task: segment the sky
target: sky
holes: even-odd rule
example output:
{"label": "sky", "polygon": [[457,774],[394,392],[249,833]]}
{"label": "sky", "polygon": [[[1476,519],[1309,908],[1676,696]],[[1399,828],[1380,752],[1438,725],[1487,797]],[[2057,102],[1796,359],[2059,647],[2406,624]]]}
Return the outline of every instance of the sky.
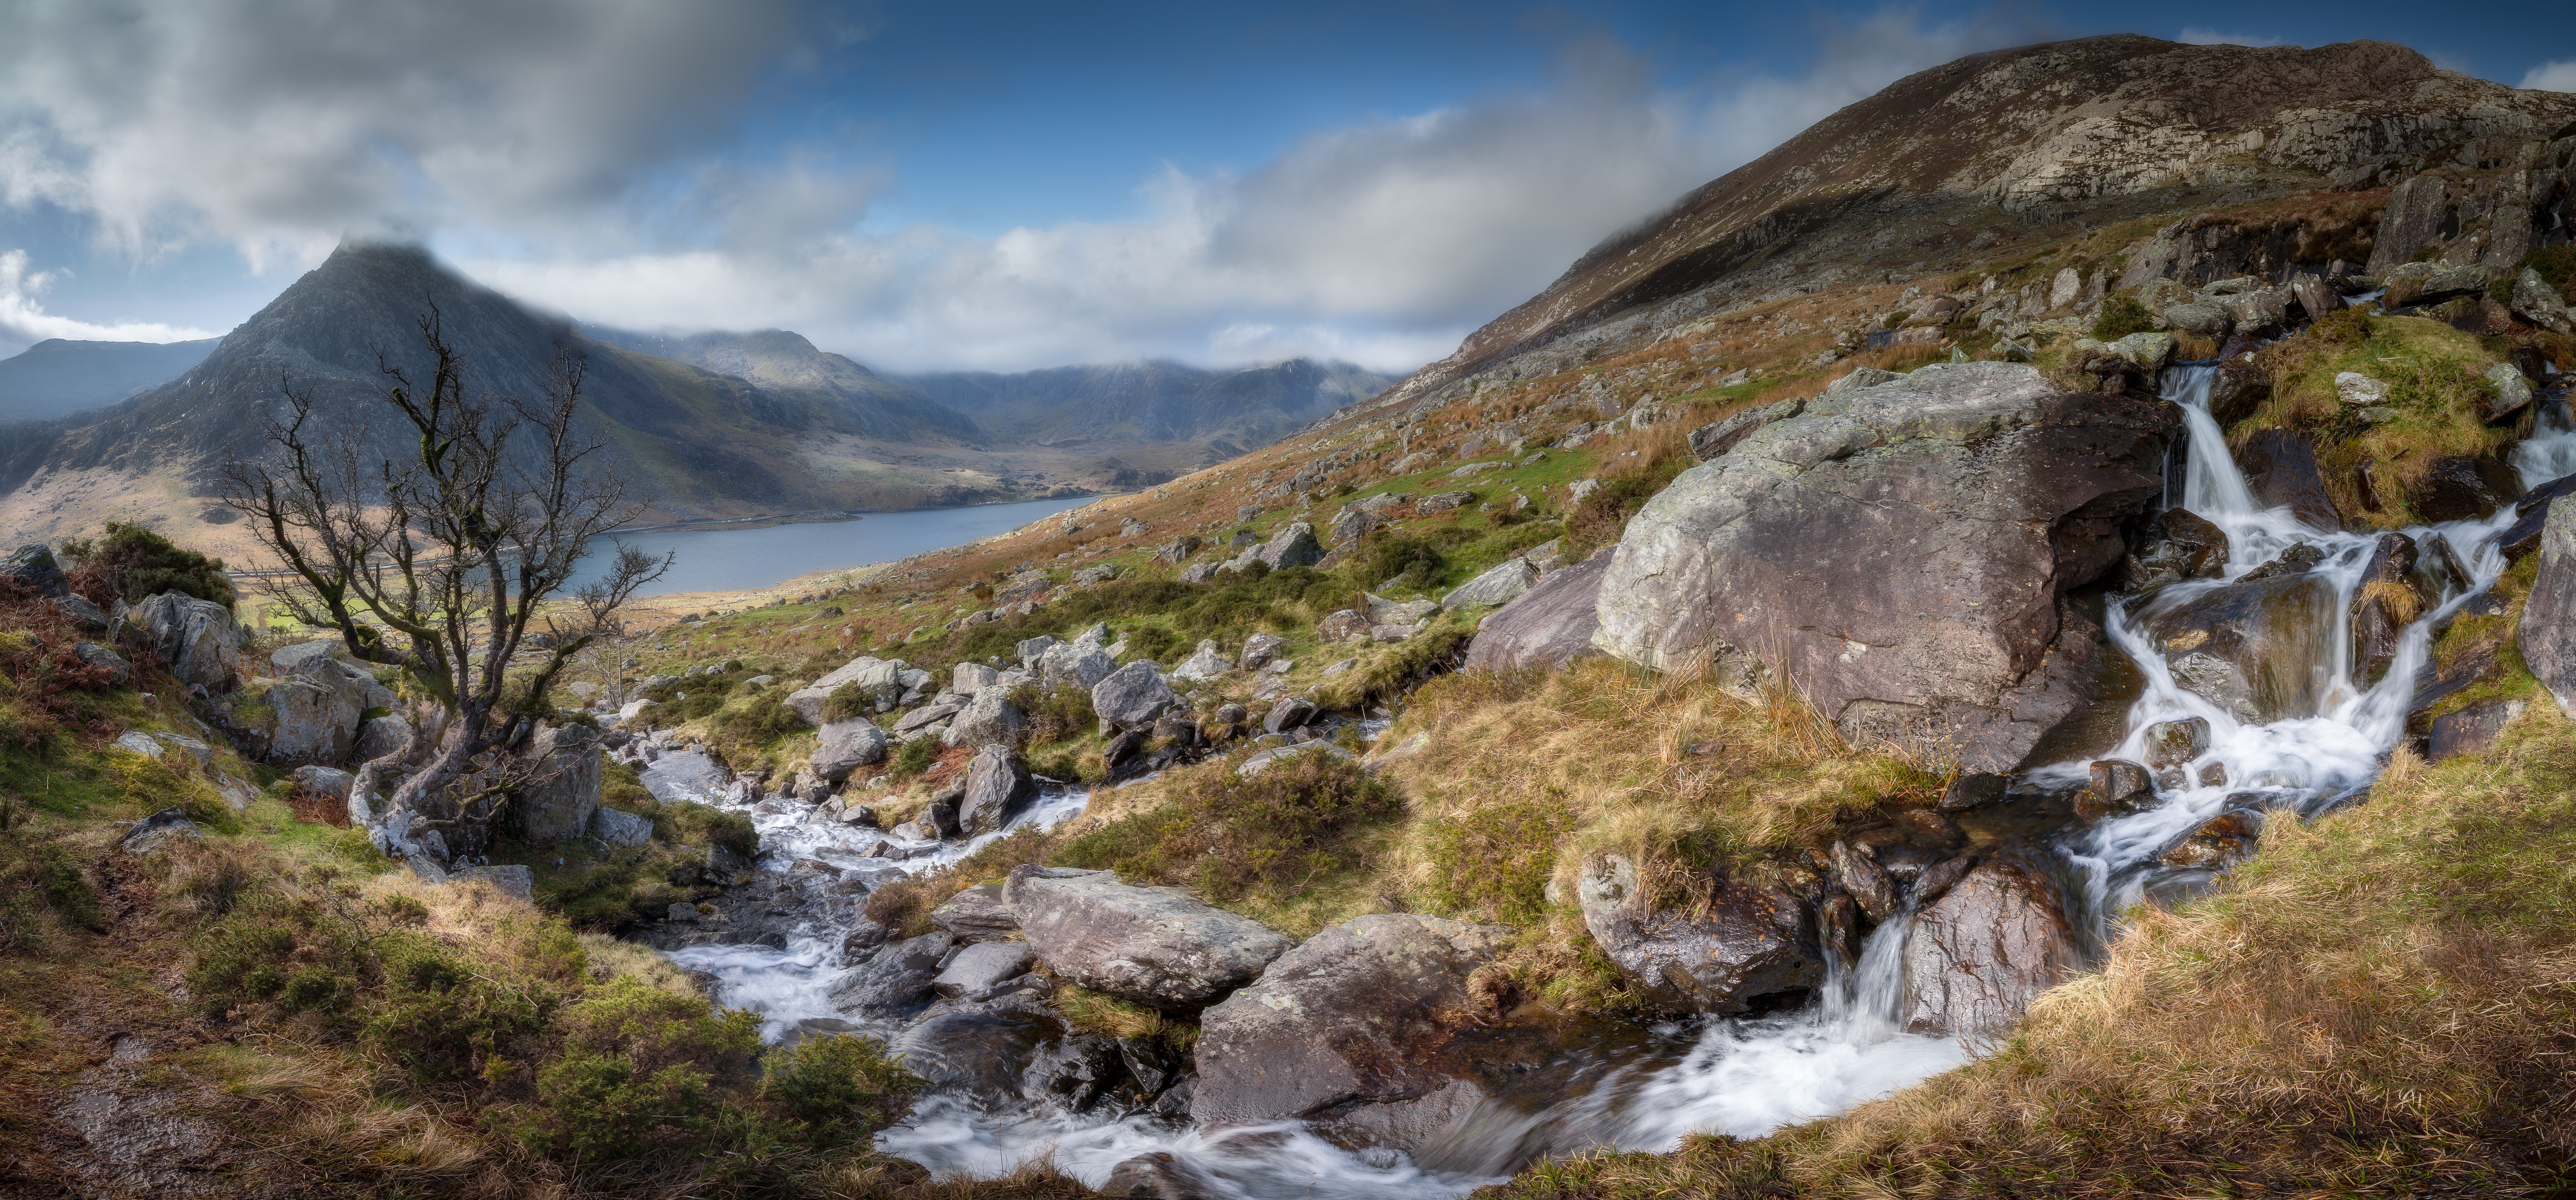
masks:
{"label": "sky", "polygon": [[47,337],[165,341],[221,335],[351,237],[420,241],[472,277],[533,305],[592,323],[644,330],[788,328],[882,371],[1005,370],[1158,357],[1214,366],[1323,355],[1396,375],[1449,352],[1466,333],[1542,289],[1592,244],[1901,76],[1980,50],[2117,31],[2184,41],[2314,45],[2368,37],[2407,43],[2447,68],[2517,86],[2576,92],[2576,4],[2502,2],[2462,11],[2399,3],[1919,4],[1548,3],[1051,4],[646,0],[0,0],[0,356]]}

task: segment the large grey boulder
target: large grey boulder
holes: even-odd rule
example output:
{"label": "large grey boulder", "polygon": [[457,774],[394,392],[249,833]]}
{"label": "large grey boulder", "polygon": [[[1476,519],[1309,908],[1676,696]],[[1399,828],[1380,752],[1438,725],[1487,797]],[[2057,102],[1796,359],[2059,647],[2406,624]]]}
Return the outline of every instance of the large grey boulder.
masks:
{"label": "large grey boulder", "polygon": [[1725,879],[1714,880],[1708,905],[1687,910],[1658,906],[1642,883],[1634,861],[1614,852],[1585,860],[1576,891],[1586,926],[1607,958],[1646,995],[1666,1007],[1700,1012],[1739,1013],[1760,997],[1813,988],[1824,980],[1824,966],[1806,906],[1788,893]]}
{"label": "large grey boulder", "polygon": [[293,672],[270,686],[263,698],[275,718],[269,734],[267,761],[275,766],[342,765],[352,760],[364,714],[370,706],[370,686],[381,692],[382,687],[356,669],[322,654],[303,659]]}
{"label": "large grey boulder", "polygon": [[[1806,400],[1793,398],[1739,412],[1694,430],[1687,439],[1697,461],[1706,462],[1722,456],[1755,431],[1771,423],[1800,415],[1804,411]],[[1898,377],[1892,372],[1878,372],[1873,368],[1863,367],[1828,388],[1840,387],[1849,379],[1858,378],[1861,372],[1873,372],[1891,379]],[[1845,386],[1844,391],[1856,390]]]}
{"label": "large grey boulder", "polygon": [[363,763],[396,754],[410,742],[413,732],[410,722],[402,717],[391,714],[362,720],[350,758],[355,763]]}
{"label": "large grey boulder", "polygon": [[995,745],[1017,748],[1026,737],[1026,718],[1005,687],[988,685],[975,692],[972,700],[952,718],[942,742],[950,747]]}
{"label": "large grey boulder", "polygon": [[1913,1032],[1964,1035],[1993,1035],[2017,1020],[2035,996],[2061,981],[2081,964],[2055,885],[2038,871],[2007,858],[1979,863],[1919,915],[1905,947],[1910,996],[1906,1022]]}
{"label": "large grey boulder", "polygon": [[2170,328],[2214,341],[2223,341],[2233,328],[2234,319],[2226,305],[2214,300],[2202,300],[2172,305],[2165,309],[2162,315]]}
{"label": "large grey boulder", "polygon": [[1115,659],[1100,644],[1079,640],[1048,647],[1035,664],[1040,677],[1048,687],[1077,687],[1087,690],[1118,668]]}
{"label": "large grey boulder", "polygon": [[1307,1120],[1322,1134],[1346,1145],[1414,1151],[1473,1111],[1486,1094],[1467,1066],[1445,1062],[1436,1054],[1459,1030],[1488,1016],[1469,990],[1469,977],[1502,950],[1512,931],[1415,914],[1378,914],[1330,928],[1271,962],[1259,979],[1203,1012],[1196,1054],[1199,1077],[1190,1115],[1198,1125]]}
{"label": "large grey boulder", "polygon": [[2539,541],[2539,565],[2517,632],[2518,647],[2532,673],[2568,715],[2576,716],[2576,505],[2562,498],[2550,501]]}
{"label": "large grey boulder", "polygon": [[2163,458],[2180,418],[2174,405],[2150,398],[2060,392],[2030,366],[1970,362],[1869,389],[1763,428],[1722,458],[1685,471],[1631,521],[1599,585],[1595,645],[1620,658],[1664,669],[1713,669],[1721,683],[1739,688],[1769,672],[1793,679],[1846,738],[1858,744],[1920,743],[1954,755],[1966,770],[2007,770],[2086,699],[2102,656],[2097,630],[2060,602],[2065,592],[2096,580],[2124,557],[2123,524],[2162,489]]}
{"label": "large grey boulder", "polygon": [[239,661],[238,633],[231,614],[221,605],[175,592],[166,592],[148,598],[127,610],[127,620],[138,628],[144,641],[170,665],[171,673],[183,683],[203,685],[213,692],[225,692],[236,686]]}
{"label": "large grey boulder", "polygon": [[997,986],[1027,973],[1038,957],[1028,943],[989,941],[966,946],[950,959],[933,981],[932,988],[940,996],[952,998],[976,998]]}
{"label": "large grey boulder", "polygon": [[1002,895],[1029,944],[1059,976],[1096,991],[1159,1008],[1187,1011],[1214,1002],[1261,975],[1265,967],[1295,945],[1291,939],[1250,919],[1209,905],[1178,888],[1128,886],[1110,872],[1024,866],[1012,870]]}
{"label": "large grey boulder", "polygon": [[602,786],[602,752],[596,731],[587,725],[572,724],[542,729],[530,742],[526,757],[540,774],[535,782],[520,789],[516,799],[520,822],[527,840],[540,843],[585,837],[600,805]]}
{"label": "large grey boulder", "polygon": [[48,546],[42,543],[32,543],[20,547],[0,563],[0,575],[16,580],[42,596],[57,597],[69,594],[68,580]]}
{"label": "large grey boulder", "polygon": [[979,748],[970,762],[957,817],[960,832],[970,836],[999,830],[1020,812],[1038,794],[1032,775],[1018,753],[1005,745],[987,745]]}
{"label": "large grey boulder", "polygon": [[863,717],[824,724],[818,732],[817,746],[810,758],[810,768],[817,777],[833,782],[845,781],[858,767],[882,761],[886,755],[889,737],[886,731]]}
{"label": "large grey boulder", "polygon": [[594,811],[589,835],[611,846],[633,846],[644,845],[652,840],[654,825],[650,819],[620,810],[603,807]]}
{"label": "large grey boulder", "polygon": [[1312,525],[1304,522],[1295,522],[1281,528],[1255,553],[1258,559],[1273,569],[1314,565],[1324,557],[1324,549],[1316,539]]}
{"label": "large grey boulder", "polygon": [[845,981],[828,999],[835,1012],[863,1019],[885,1019],[911,1016],[933,1001],[932,984],[956,942],[952,936],[942,930],[880,947],[844,977]]}
{"label": "large grey boulder", "polygon": [[959,662],[952,667],[950,690],[960,695],[973,696],[998,681],[999,672],[996,668],[969,662]]}
{"label": "large grey boulder", "polygon": [[2538,327],[2562,334],[2576,334],[2576,318],[2558,292],[2534,268],[2525,268],[2517,278],[2511,294],[2511,307],[2516,314]]}
{"label": "large grey boulder", "polygon": [[1506,604],[1524,594],[1538,581],[1539,571],[1524,558],[1512,558],[1477,576],[1442,598],[1441,606],[1452,609],[1473,606],[1494,606]]}
{"label": "large grey boulder", "polygon": [[1463,669],[1561,668],[1574,659],[1600,653],[1591,642],[1598,625],[1595,603],[1614,548],[1604,547],[1585,561],[1546,576],[1525,594],[1483,620],[1471,642]]}
{"label": "large grey boulder", "polygon": [[2295,570],[2259,578],[2247,577],[2153,612],[2145,623],[2148,642],[2163,651],[2177,685],[2234,713],[2241,721],[2262,722],[2316,715],[2331,680],[2319,678],[2313,664],[2333,661],[2331,611],[2338,601],[2333,583],[2323,574]]}
{"label": "large grey boulder", "polygon": [[1184,705],[1165,681],[1158,667],[1150,661],[1139,661],[1120,668],[1104,677],[1091,688],[1092,707],[1098,719],[1117,729],[1130,730],[1149,728],[1157,717]]}
{"label": "large grey boulder", "polygon": [[1184,660],[1173,669],[1170,678],[1185,683],[1198,683],[1212,681],[1230,673],[1235,665],[1219,651],[1217,642],[1202,638],[1193,654]]}
{"label": "large grey boulder", "polygon": [[1271,662],[1286,645],[1285,639],[1279,635],[1263,632],[1249,635],[1246,640],[1238,664],[1245,672],[1257,670]]}
{"label": "large grey boulder", "polygon": [[872,711],[881,712],[893,707],[905,690],[901,676],[907,665],[900,660],[885,660],[862,656],[827,674],[810,685],[790,693],[783,703],[809,726],[821,726],[824,703],[843,686],[858,685]]}

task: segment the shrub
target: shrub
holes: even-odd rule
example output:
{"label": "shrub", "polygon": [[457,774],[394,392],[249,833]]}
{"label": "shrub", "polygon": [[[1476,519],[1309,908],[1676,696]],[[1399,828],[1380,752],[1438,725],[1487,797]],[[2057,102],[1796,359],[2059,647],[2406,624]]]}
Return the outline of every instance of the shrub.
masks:
{"label": "shrub", "polygon": [[74,586],[87,598],[104,607],[118,599],[140,598],[172,590],[233,609],[237,596],[220,559],[179,547],[159,534],[136,524],[108,521],[99,540],[67,539],[62,545],[63,556],[73,564]]}
{"label": "shrub", "polygon": [[1012,699],[1028,718],[1028,742],[1033,746],[1093,734],[1098,728],[1098,718],[1087,691],[1077,687],[1048,688],[1035,685],[1025,685],[1014,692]]}
{"label": "shrub", "polygon": [[2107,342],[2135,333],[2150,332],[2156,328],[2153,316],[2141,301],[2131,294],[2115,294],[2105,299],[2092,327],[2092,337]]}
{"label": "shrub", "polygon": [[1418,590],[1425,590],[1438,586],[1449,564],[1432,540],[1417,536],[1381,536],[1371,538],[1365,576],[1372,581],[1394,580],[1397,587]]}
{"label": "shrub", "polygon": [[743,703],[721,710],[714,723],[714,733],[727,741],[742,747],[765,747],[785,738],[805,731],[803,720],[783,703],[784,693],[778,689],[769,689]]}
{"label": "shrub", "polygon": [[1427,858],[1434,869],[1425,892],[1432,903],[1448,915],[1497,921],[1525,927],[1537,924],[1545,914],[1544,890],[1554,865],[1557,840],[1572,827],[1575,815],[1560,793],[1505,801],[1429,821],[1425,825]]}
{"label": "shrub", "polygon": [[30,954],[44,947],[49,929],[58,924],[91,931],[103,929],[105,916],[101,900],[71,852],[55,842],[21,836],[0,841],[0,954]]}
{"label": "shrub", "polygon": [[876,710],[877,696],[875,691],[858,683],[850,683],[837,688],[825,700],[820,712],[820,719],[826,723],[845,721],[872,716]]}
{"label": "shrub", "polygon": [[760,1095],[787,1120],[802,1128],[802,1142],[817,1149],[863,1142],[904,1115],[923,1083],[887,1054],[883,1041],[845,1034],[809,1038],[793,1046],[772,1052],[765,1062]]}
{"label": "shrub", "polygon": [[630,1158],[654,1152],[687,1153],[746,1138],[756,1117],[731,1102],[730,1090],[744,1081],[759,1046],[759,1017],[745,1010],[711,1011],[702,997],[662,990],[631,976],[620,976],[594,988],[558,1014],[553,1027],[562,1040],[562,1056],[536,1073],[540,1116],[522,1135],[542,1150],[583,1160]]}
{"label": "shrub", "polygon": [[892,780],[907,781],[918,777],[938,761],[942,746],[936,738],[922,737],[901,743],[896,747],[886,767],[886,773]]}

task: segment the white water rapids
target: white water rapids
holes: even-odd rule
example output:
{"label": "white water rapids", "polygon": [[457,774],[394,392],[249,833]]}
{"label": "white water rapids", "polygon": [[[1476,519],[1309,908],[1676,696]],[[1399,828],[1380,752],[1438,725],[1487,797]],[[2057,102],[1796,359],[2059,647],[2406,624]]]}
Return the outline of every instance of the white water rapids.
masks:
{"label": "white water rapids", "polygon": [[[1878,925],[1855,963],[1830,952],[1823,999],[1800,1013],[1658,1026],[1625,1043],[1574,1052],[1533,1096],[1494,1098],[1418,1156],[1341,1150],[1293,1122],[1199,1130],[1145,1116],[1070,1115],[1039,1102],[996,1113],[964,1095],[934,1090],[906,1123],[880,1135],[879,1146],[944,1173],[992,1177],[1039,1158],[1096,1187],[1119,1162],[1145,1151],[1171,1151],[1239,1200],[1273,1197],[1426,1198],[1455,1196],[1508,1174],[1535,1155],[1605,1147],[1668,1151],[1693,1131],[1749,1136],[1846,1109],[1960,1064],[1969,1053],[1960,1041],[1902,1033],[1910,910]],[[2108,919],[2177,869],[2161,866],[2157,855],[2250,791],[2307,815],[2364,789],[2399,739],[2434,624],[2491,581],[2505,563],[2490,543],[2512,514],[2405,532],[2445,535],[2473,577],[2405,630],[2399,654],[2376,687],[2355,686],[2346,613],[2375,536],[2310,529],[2285,508],[2258,509],[2205,406],[2213,367],[2186,364],[2167,370],[2165,395],[2183,410],[2190,438],[2181,505],[2227,533],[2231,581],[2300,542],[2321,548],[2336,602],[2324,606],[2319,710],[2267,724],[2250,723],[2181,688],[2141,629],[2154,613],[2223,585],[2227,580],[2185,581],[2144,597],[2113,599],[2106,624],[2112,643],[2136,662],[2146,681],[2116,748],[2028,773],[2027,781],[2060,788],[2083,782],[2092,757],[2143,760],[2148,726],[2198,716],[2211,725],[2210,750],[2186,769],[2222,763],[2229,783],[2161,791],[2159,806],[2075,832],[2062,848],[2087,894],[2074,897],[2097,937],[2109,935]],[[850,973],[838,963],[845,930],[808,918],[782,950],[736,945],[678,950],[675,962],[720,976],[722,1002],[762,1012],[772,1041],[794,1036],[806,1020],[837,1017],[828,998]],[[757,814],[763,871],[783,871],[798,858],[816,858],[874,881],[955,863],[1000,833],[898,863],[860,856],[882,833],[811,820],[811,806],[774,800]],[[2533,485],[2576,469],[2576,433],[2553,410],[2513,460]],[[1049,827],[1084,811],[1087,792],[1053,784],[1012,824]],[[900,1027],[859,1024],[891,1039]],[[695,796],[739,810],[744,802]]]}

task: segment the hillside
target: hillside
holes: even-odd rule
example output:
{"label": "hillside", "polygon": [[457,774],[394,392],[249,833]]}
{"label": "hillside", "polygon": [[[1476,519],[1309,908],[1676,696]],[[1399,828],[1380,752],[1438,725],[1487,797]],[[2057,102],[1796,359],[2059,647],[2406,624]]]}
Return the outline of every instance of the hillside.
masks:
{"label": "hillside", "polygon": [[[534,704],[552,727],[524,753],[574,765],[520,787],[480,862],[417,843],[344,789],[378,722],[428,717],[253,594],[232,618],[166,601],[103,636],[133,657],[119,679],[31,554],[2,583],[0,799],[24,816],[0,847],[0,1031],[25,1070],[0,1091],[0,1180],[89,1197],[180,1179],[219,1199],[317,1189],[430,1195],[1211,1196],[1533,1200],[1870,1196],[2563,1195],[2572,1146],[2576,822],[2576,98],[2465,80],[2384,43],[2246,51],[2121,36],[1982,54],[1900,82],[1685,200],[1674,216],[1607,244],[1441,364],[1254,452],[972,544],[735,595],[645,606]],[[776,344],[726,361],[750,373],[840,370]]]}
{"label": "hillside", "polygon": [[0,421],[49,420],[83,410],[111,404],[174,379],[204,359],[221,340],[211,339],[174,343],[104,342],[47,339],[12,357],[0,360]]}
{"label": "hillside", "polygon": [[938,402],[969,414],[997,436],[1061,447],[1103,446],[1125,441],[1200,443],[1215,462],[1267,444],[1307,423],[1382,392],[1392,382],[1348,364],[1298,360],[1237,370],[1210,370],[1163,362],[1060,368],[1011,374],[950,373],[909,376],[903,381]]}

